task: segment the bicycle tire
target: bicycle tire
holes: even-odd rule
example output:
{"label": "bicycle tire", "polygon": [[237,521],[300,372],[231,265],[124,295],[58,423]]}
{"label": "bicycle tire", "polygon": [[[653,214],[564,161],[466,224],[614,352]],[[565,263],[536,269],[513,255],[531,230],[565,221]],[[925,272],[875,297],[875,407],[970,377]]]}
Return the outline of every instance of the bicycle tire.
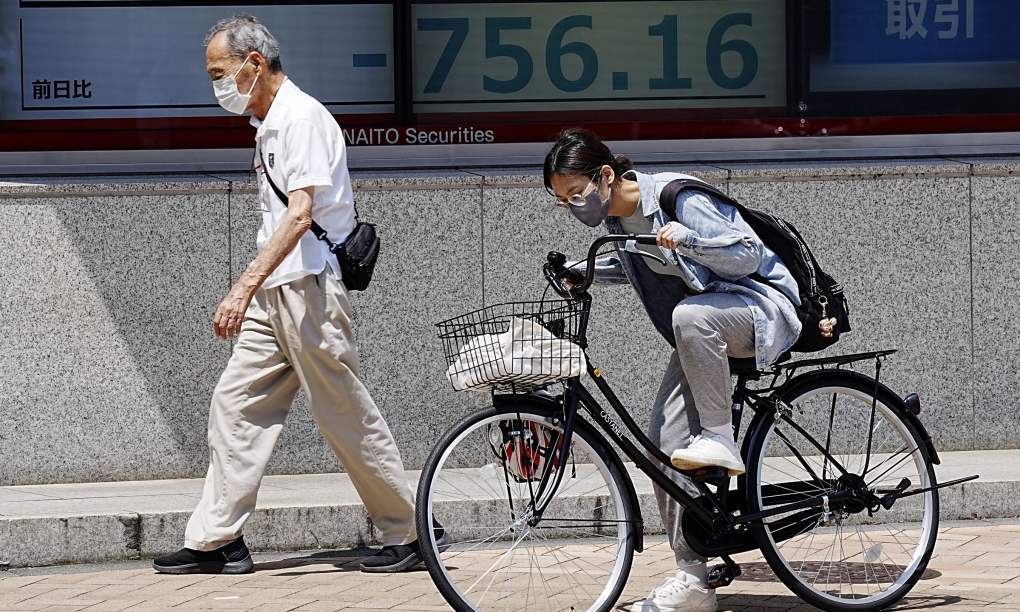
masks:
{"label": "bicycle tire", "polygon": [[[570,461],[556,494],[537,526],[528,527],[522,509],[537,482],[537,472],[530,481],[517,465],[498,454],[505,443],[520,451],[528,428],[540,440],[551,432],[561,432],[557,410],[522,396],[515,406],[490,407],[464,417],[442,436],[426,462],[417,491],[416,518],[423,560],[438,590],[457,612],[481,612],[503,610],[609,612],[619,598],[629,576],[639,526],[623,468],[605,440],[580,418],[575,423]],[[454,540],[448,549],[437,543],[437,524]],[[519,432],[507,442],[506,430]]]}
{"label": "bicycle tire", "polygon": [[[875,381],[856,372],[816,372],[794,379],[780,396],[792,412],[778,426],[775,412],[761,410],[752,425],[747,458],[746,501],[749,513],[837,491],[862,482],[878,494],[890,492],[897,479],[908,478],[912,490],[936,485],[934,469],[922,436],[905,415],[903,402],[885,386],[879,385],[873,427],[870,415],[876,387]],[[938,530],[939,510],[937,489],[895,501],[892,508],[862,508],[860,503],[835,504],[830,508],[801,510],[757,521],[750,526],[760,549],[773,572],[788,588],[809,604],[831,612],[869,612],[884,609],[904,597],[922,576],[933,551]],[[847,470],[841,474],[808,439],[811,435]],[[872,431],[870,460],[866,431]],[[814,432],[826,432],[824,442]],[[906,528],[897,527],[916,519]],[[821,406],[828,410],[811,410]]]}

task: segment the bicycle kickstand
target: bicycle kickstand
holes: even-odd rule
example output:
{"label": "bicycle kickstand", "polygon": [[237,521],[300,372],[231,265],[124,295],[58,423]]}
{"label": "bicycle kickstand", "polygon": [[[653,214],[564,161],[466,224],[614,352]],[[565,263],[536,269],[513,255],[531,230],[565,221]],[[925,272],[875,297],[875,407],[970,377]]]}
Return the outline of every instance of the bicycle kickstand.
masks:
{"label": "bicycle kickstand", "polygon": [[721,555],[724,564],[715,565],[710,570],[707,577],[707,584],[709,588],[717,588],[729,586],[735,578],[741,575],[741,569],[728,555]]}

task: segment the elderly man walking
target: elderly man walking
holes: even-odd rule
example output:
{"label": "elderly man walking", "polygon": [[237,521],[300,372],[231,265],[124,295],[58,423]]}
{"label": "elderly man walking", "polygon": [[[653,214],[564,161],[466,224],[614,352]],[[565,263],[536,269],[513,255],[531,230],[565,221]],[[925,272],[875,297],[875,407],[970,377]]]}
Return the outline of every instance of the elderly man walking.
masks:
{"label": "elderly man walking", "polygon": [[[247,573],[254,567],[241,533],[254,508],[261,478],[298,389],[304,389],[316,423],[355,485],[375,526],[382,530],[383,550],[362,562],[363,572],[395,572],[407,569],[420,561],[413,518],[413,499],[394,438],[358,375],[358,353],[351,325],[351,308],[336,257],[309,230],[314,219],[334,241],[342,242],[356,226],[342,131],[325,107],[293,84],[282,71],[278,43],[265,26],[252,16],[242,15],[218,22],[206,35],[206,63],[216,97],[223,108],[238,115],[251,110],[256,142],[263,221],[257,240],[260,251],[219,306],[214,317],[215,334],[224,341],[237,337],[232,355],[212,397],[209,425],[210,462],[201,499],[186,527],[184,550],[154,559],[153,568],[164,573]],[[288,203],[276,195],[273,185],[287,195]]]}

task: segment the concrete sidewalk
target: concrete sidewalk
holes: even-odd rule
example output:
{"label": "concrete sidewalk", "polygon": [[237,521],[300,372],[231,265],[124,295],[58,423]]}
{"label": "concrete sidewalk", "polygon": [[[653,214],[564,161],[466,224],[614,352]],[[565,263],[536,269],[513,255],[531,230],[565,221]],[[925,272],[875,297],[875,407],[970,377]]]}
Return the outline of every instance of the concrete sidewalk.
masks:
{"label": "concrete sidewalk", "polygon": [[[367,574],[357,571],[360,561],[373,551],[366,549],[254,554],[255,573],[244,575],[157,575],[146,561],[138,561],[23,569],[0,572],[0,612],[30,611],[51,612],[165,612],[169,610],[221,612],[375,612],[382,609],[409,612],[451,612],[422,566],[400,574]],[[944,612],[1016,612],[1020,605],[1020,521],[1003,520],[946,522],[941,529],[933,555],[919,582],[906,597],[890,609],[902,612],[925,610]],[[729,586],[718,590],[719,612],[820,612],[797,598],[777,579],[757,550],[734,556],[744,573]],[[646,537],[644,552],[636,555],[630,577],[613,611],[629,612],[631,602],[645,598],[655,583],[676,571],[675,559],[663,535]]]}
{"label": "concrete sidewalk", "polygon": [[[154,557],[181,548],[186,523],[201,494],[202,479],[0,487],[0,566],[17,567]],[[343,474],[266,476],[259,495],[258,508],[245,527],[245,539],[253,550],[276,551],[348,548],[379,544],[377,534],[349,478]],[[1020,450],[942,452],[942,465],[935,468],[940,482],[980,473],[980,480],[940,491],[942,520],[977,518],[1011,518],[1020,516]],[[631,473],[639,496],[648,533],[662,533],[649,479],[632,468]],[[420,473],[409,472],[414,487]]]}

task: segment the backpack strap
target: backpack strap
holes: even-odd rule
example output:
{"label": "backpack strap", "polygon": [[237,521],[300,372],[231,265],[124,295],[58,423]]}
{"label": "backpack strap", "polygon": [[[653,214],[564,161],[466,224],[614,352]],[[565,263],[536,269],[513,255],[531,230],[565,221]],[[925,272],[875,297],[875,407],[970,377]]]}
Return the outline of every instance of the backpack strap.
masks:
{"label": "backpack strap", "polygon": [[673,221],[678,221],[676,213],[676,200],[680,193],[686,189],[700,191],[718,199],[736,208],[744,216],[744,207],[714,186],[696,179],[677,179],[668,183],[661,191],[659,197],[659,204],[662,211]]}
{"label": "backpack strap", "polygon": [[[659,205],[664,214],[673,221],[679,222],[676,213],[676,201],[682,191],[687,190],[699,191],[715,198],[737,209],[743,220],[750,225],[754,222],[753,218],[749,221],[748,209],[714,186],[696,179],[677,179],[668,183],[661,191],[659,197]],[[785,297],[787,297],[781,289],[768,279],[754,271],[747,277],[758,282],[768,285]]]}

